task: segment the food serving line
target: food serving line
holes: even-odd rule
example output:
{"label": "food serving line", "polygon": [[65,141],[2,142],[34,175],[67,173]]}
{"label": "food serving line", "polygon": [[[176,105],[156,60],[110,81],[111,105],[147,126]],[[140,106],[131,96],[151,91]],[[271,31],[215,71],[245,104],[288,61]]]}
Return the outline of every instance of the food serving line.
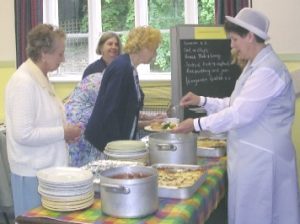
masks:
{"label": "food serving line", "polygon": [[144,218],[128,219],[123,219],[115,218],[106,215],[101,212],[101,199],[97,198],[92,206],[84,210],[72,212],[61,212],[51,211],[44,208],[42,206],[31,210],[21,216],[17,217],[17,222],[21,224],[32,223],[49,223],[53,224],[70,223],[114,223],[118,224],[127,223],[193,223],[204,223],[211,213],[217,206],[224,195],[225,191],[225,169],[223,165],[225,162],[225,158],[215,159],[203,159],[199,158],[199,163],[204,164],[210,164],[211,167],[207,170],[207,176],[205,181],[191,198],[182,200],[178,199],[160,198],[159,201],[159,210],[155,213]]}
{"label": "food serving line", "polygon": [[194,134],[174,134],[165,132],[150,135],[146,141],[130,140],[121,140],[108,143],[104,151],[108,160],[102,160],[94,161],[81,168],[63,167],[55,167],[42,170],[37,173],[39,184],[39,192],[41,196],[42,206],[31,210],[15,219],[19,224],[35,223],[117,223],[204,223],[223,197],[225,192],[226,157],[218,154],[209,155],[204,152],[205,157],[197,157],[199,149],[212,150],[217,148],[207,148],[207,143],[215,142],[215,139],[199,138]]}
{"label": "food serving line", "polygon": [[116,218],[103,214],[101,210],[101,200],[97,194],[94,202],[92,206],[83,210],[71,212],[62,212],[47,210],[41,206],[27,212],[21,216],[17,217],[16,221],[20,224],[38,223],[61,224],[79,223],[112,224],[138,224],[145,223],[149,224],[164,223],[204,223],[216,207],[225,194],[225,189],[226,157],[212,158],[204,158],[198,157],[198,164],[208,166],[206,180],[192,196],[191,198],[182,200],[178,199],[163,198],[159,198],[159,209],[155,213],[142,218],[132,218],[128,219]]}

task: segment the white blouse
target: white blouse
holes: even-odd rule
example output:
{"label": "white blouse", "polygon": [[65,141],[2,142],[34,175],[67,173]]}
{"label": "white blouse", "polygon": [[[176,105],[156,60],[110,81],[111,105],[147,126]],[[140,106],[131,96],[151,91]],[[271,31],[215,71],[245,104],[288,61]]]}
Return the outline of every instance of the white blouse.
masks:
{"label": "white blouse", "polygon": [[[223,132],[246,125],[257,118],[266,107],[272,98],[278,96],[284,87],[284,84],[275,71],[269,68],[260,68],[255,70],[251,76],[246,82],[239,96],[237,96],[234,102],[230,106],[230,97],[222,98],[224,99],[207,97],[207,101],[205,105],[205,108],[209,116],[194,119],[194,127],[195,131],[208,130],[214,133],[218,133]],[[204,97],[200,95],[200,102],[204,102]],[[200,119],[201,129],[199,126],[198,119]]]}

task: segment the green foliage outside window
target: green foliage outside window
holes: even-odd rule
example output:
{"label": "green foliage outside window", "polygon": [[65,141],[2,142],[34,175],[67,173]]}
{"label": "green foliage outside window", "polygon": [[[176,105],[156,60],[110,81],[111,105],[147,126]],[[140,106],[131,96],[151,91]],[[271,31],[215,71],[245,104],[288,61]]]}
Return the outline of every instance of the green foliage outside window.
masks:
{"label": "green foliage outside window", "polygon": [[[102,22],[102,31],[108,31],[123,32],[120,34],[123,45],[126,38],[126,32],[134,27],[134,0],[101,0]],[[184,23],[184,0],[149,0],[148,3],[149,25],[162,30],[168,30],[176,25]],[[163,40],[160,46],[157,50],[156,60],[151,65],[151,71],[168,72],[171,70],[170,38],[169,32],[163,32]],[[199,24],[211,25],[214,24],[214,0],[198,0],[198,18]],[[88,27],[87,18],[87,13],[84,13],[81,22],[81,31],[87,31]],[[87,7],[83,6],[82,9],[83,11],[87,10]]]}
{"label": "green foliage outside window", "polygon": [[[148,0],[149,25],[150,25],[156,28],[164,30],[168,30],[173,27],[179,24],[184,24],[184,1],[180,0]],[[150,66],[152,71],[163,72],[168,72],[171,70],[171,66],[170,59],[171,61],[170,46],[170,36],[169,32],[165,33],[164,31],[163,35],[163,39],[160,46],[157,50],[157,54],[156,59]]]}
{"label": "green foliage outside window", "polygon": [[181,0],[149,0],[149,7],[148,5],[149,13],[149,25],[161,29],[169,29],[174,26],[178,24],[183,24],[184,22],[184,2]]}
{"label": "green foliage outside window", "polygon": [[129,30],[133,28],[134,26],[134,0],[101,0],[102,22],[102,30],[105,31],[116,31],[114,32]]}
{"label": "green foliage outside window", "polygon": [[215,21],[215,10],[214,8],[215,0],[198,0],[198,18],[199,24],[211,25],[215,24],[214,19]]}

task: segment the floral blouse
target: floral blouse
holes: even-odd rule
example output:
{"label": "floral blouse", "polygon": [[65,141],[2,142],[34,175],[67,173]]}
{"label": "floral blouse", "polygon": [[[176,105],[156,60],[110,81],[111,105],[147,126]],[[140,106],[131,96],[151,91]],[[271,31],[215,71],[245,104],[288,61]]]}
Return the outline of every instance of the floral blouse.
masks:
{"label": "floral blouse", "polygon": [[84,137],[84,132],[85,128],[93,110],[97,97],[101,83],[103,73],[95,73],[90,75],[85,78],[76,86],[74,90],[65,104],[65,108],[67,120],[70,123],[76,124],[80,123],[82,128],[81,136],[79,140],[75,143],[69,144],[69,165],[79,167],[84,165],[91,161],[103,158],[102,152],[90,144]]}

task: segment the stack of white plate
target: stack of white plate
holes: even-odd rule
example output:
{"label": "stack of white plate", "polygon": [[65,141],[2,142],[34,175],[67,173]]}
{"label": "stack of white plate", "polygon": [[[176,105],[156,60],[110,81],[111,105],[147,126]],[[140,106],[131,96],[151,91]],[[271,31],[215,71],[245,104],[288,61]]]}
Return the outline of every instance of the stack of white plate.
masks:
{"label": "stack of white plate", "polygon": [[38,171],[37,176],[39,183],[38,191],[41,195],[42,206],[50,210],[59,211],[73,211],[83,209],[88,207],[92,205],[94,201],[93,176],[92,172],[88,170],[84,170],[79,168],[69,167],[53,167]]}
{"label": "stack of white plate", "polygon": [[146,165],[149,163],[149,152],[145,143],[145,142],[138,140],[116,140],[118,141],[113,141],[108,143],[105,148],[104,153],[105,154],[107,159],[114,160],[127,161],[136,162],[140,162]]}

